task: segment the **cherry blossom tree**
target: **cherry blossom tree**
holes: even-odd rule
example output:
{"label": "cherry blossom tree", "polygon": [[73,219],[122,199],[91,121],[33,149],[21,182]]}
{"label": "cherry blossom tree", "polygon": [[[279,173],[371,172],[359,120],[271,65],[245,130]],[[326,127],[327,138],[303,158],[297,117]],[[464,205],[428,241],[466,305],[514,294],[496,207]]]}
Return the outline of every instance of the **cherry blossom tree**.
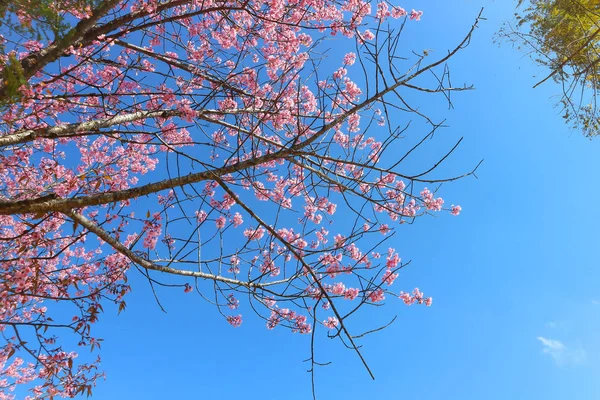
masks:
{"label": "cherry blossom tree", "polygon": [[[384,2],[373,4],[360,0],[117,0],[43,2],[69,28],[51,38],[34,37],[40,20],[15,8],[4,11],[1,54],[0,132],[0,398],[8,399],[19,384],[29,388],[31,398],[72,397],[90,392],[101,373],[98,363],[79,363],[69,341],[96,351],[102,341],[92,331],[103,309],[112,303],[119,312],[126,308],[129,274],[139,273],[154,287],[166,284],[203,297],[235,328],[249,315],[264,319],[267,329],[285,329],[314,338],[317,329],[339,339],[359,356],[370,373],[355,341],[366,332],[350,332],[345,322],[363,308],[395,296],[407,304],[432,304],[420,290],[391,291],[404,264],[389,239],[395,230],[423,215],[443,211],[458,215],[461,206],[448,206],[437,193],[438,184],[460,178],[438,175],[438,167],[457,147],[450,148],[442,158],[427,159],[426,144],[442,124],[432,121],[412,103],[416,95],[446,96],[470,87],[452,87],[446,62],[468,44],[477,21],[453,50],[437,59],[401,48],[402,29],[413,29],[423,13]],[[416,145],[406,148],[397,140],[408,133],[412,117],[429,127]],[[404,164],[413,156],[424,166],[420,172],[405,173]],[[348,50],[327,59],[330,37]],[[317,365],[311,345],[310,372]]]}

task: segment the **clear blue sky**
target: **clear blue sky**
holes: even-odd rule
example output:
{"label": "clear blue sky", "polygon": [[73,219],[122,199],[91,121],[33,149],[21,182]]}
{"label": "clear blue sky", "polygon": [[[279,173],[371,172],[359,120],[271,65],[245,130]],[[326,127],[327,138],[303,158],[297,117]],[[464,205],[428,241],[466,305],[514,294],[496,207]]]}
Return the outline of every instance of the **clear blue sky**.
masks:
{"label": "clear blue sky", "polygon": [[[533,91],[534,75],[544,75],[508,43],[500,47],[491,41],[501,22],[511,19],[514,3],[510,1],[458,0],[415,0],[398,3],[406,8],[422,9],[425,13],[419,25],[411,25],[405,50],[435,49],[431,57],[438,57],[460,40],[483,5],[486,19],[475,33],[471,46],[451,62],[453,83],[473,83],[477,90],[454,97],[455,109],[444,113],[450,127],[442,133],[449,140],[465,137],[458,154],[446,165],[444,172],[460,172],[485,158],[477,179],[471,178],[444,187],[444,196],[463,207],[461,217],[423,218],[395,236],[393,246],[413,264],[401,273],[397,289],[418,286],[435,299],[432,308],[403,306],[399,301],[389,301],[386,308],[367,312],[357,324],[399,316],[394,326],[363,341],[363,351],[377,378],[372,382],[355,355],[327,338],[319,340],[319,360],[334,363],[317,371],[318,396],[329,400],[374,398],[388,399],[409,398],[454,400],[537,399],[600,399],[600,270],[598,266],[598,247],[600,140],[590,141],[567,129],[551,101],[560,88],[549,83]],[[241,328],[233,329],[200,297],[175,290],[162,292],[161,299],[168,313],[162,314],[145,282],[134,278],[133,292],[129,297],[127,311],[117,317],[108,311],[97,327],[97,335],[104,338],[102,356],[107,378],[96,387],[94,399],[310,399],[310,375],[306,374],[309,338],[281,330],[267,331],[262,321],[253,320],[248,313]]]}

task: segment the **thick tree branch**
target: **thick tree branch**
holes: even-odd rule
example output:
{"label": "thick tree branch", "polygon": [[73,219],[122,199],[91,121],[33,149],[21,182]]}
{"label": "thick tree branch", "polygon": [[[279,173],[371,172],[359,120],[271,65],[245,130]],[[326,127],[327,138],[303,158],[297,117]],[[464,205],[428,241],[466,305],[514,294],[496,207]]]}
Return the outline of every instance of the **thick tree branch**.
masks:
{"label": "thick tree branch", "polygon": [[[160,110],[158,111],[140,111],[132,113],[122,114],[78,123],[64,124],[48,127],[18,131],[0,138],[0,147],[10,146],[30,142],[36,139],[57,139],[98,134],[103,134],[99,130],[105,128],[147,119],[179,117],[183,113],[178,110]],[[216,119],[208,117],[208,115],[234,115],[240,113],[264,112],[261,110],[250,110],[229,110],[225,111],[215,110],[204,110],[196,112],[196,117],[200,119],[226,127],[247,133],[249,132],[226,122]]]}

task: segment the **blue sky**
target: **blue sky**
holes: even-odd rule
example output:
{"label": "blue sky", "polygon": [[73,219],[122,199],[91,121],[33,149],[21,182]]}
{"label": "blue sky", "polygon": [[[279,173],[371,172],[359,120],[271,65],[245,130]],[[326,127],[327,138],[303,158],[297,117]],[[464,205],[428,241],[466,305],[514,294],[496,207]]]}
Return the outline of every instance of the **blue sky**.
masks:
{"label": "blue sky", "polygon": [[[412,26],[404,42],[406,51],[433,49],[432,57],[440,56],[462,38],[483,5],[485,18],[467,50],[459,54],[451,63],[454,84],[475,84],[476,90],[453,97],[455,109],[442,113],[450,127],[443,131],[440,146],[464,136],[459,152],[443,168],[444,173],[461,172],[484,159],[477,178],[469,178],[443,187],[444,198],[463,207],[461,217],[424,218],[396,234],[391,244],[412,264],[399,276],[398,290],[417,286],[435,298],[432,308],[408,307],[390,300],[385,308],[370,310],[354,322],[357,326],[399,317],[391,327],[364,340],[362,349],[377,379],[372,382],[356,356],[335,341],[319,338],[317,359],[333,363],[318,370],[316,381],[318,397],[331,400],[362,398],[481,399],[600,399],[600,282],[598,232],[600,190],[596,182],[600,164],[600,139],[591,142],[565,126],[551,99],[560,89],[550,82],[534,90],[530,87],[545,73],[508,44],[493,44],[493,34],[513,15],[513,1],[446,1],[424,0],[399,3],[406,8],[422,9],[425,13],[420,23]],[[109,312],[104,315],[96,333],[104,339],[102,358],[107,377],[95,390],[94,399],[202,399],[206,398],[283,399],[310,399],[310,375],[306,374],[309,338],[281,330],[267,331],[264,322],[246,318],[242,327],[233,330],[212,307],[199,297],[177,290],[165,291],[161,299],[168,313],[162,314],[145,282],[135,279],[127,310],[118,317]]]}

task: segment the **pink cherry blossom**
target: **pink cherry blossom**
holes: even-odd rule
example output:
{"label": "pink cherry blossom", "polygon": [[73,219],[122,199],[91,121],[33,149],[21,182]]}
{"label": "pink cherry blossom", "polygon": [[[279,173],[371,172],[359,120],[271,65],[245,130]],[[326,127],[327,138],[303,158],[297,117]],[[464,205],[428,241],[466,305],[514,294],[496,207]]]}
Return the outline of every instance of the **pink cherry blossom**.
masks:
{"label": "pink cherry blossom", "polygon": [[456,206],[452,205],[451,214],[455,216],[459,215],[462,210],[462,207],[460,206]]}
{"label": "pink cherry blossom", "polygon": [[416,11],[413,9],[410,14],[409,17],[412,21],[413,20],[419,21],[422,15],[423,15],[423,11]]}
{"label": "pink cherry blossom", "polygon": [[371,40],[375,38],[375,35],[369,30],[365,30],[362,35],[365,40]]}
{"label": "pink cherry blossom", "polygon": [[228,315],[227,320],[232,326],[236,328],[242,325],[242,316],[240,315],[236,315],[238,316],[229,316]]}
{"label": "pink cherry blossom", "polygon": [[227,306],[231,309],[237,309],[239,306],[239,300],[237,300],[233,294],[229,294],[227,297]]}
{"label": "pink cherry blossom", "polygon": [[338,326],[339,322],[337,318],[333,317],[329,317],[324,321],[323,322],[324,326],[328,328],[329,329],[334,329]]}
{"label": "pink cherry blossom", "polygon": [[238,212],[236,212],[233,218],[233,223],[234,227],[237,227],[243,223],[242,215]]}
{"label": "pink cherry blossom", "polygon": [[392,17],[395,18],[399,18],[407,15],[407,12],[401,7],[393,7],[391,13]]}
{"label": "pink cherry blossom", "polygon": [[382,301],[385,299],[384,291],[381,289],[377,289],[373,291],[368,295],[369,300],[374,303]]}
{"label": "pink cherry blossom", "polygon": [[356,54],[351,52],[346,54],[343,59],[344,64],[348,66],[352,66],[355,63],[356,59]]}
{"label": "pink cherry blossom", "polygon": [[391,286],[398,277],[399,276],[397,273],[393,273],[391,269],[390,271],[388,268],[382,277],[382,281],[386,283],[387,285]]}
{"label": "pink cherry blossom", "polygon": [[386,235],[390,230],[389,226],[386,224],[381,224],[379,227],[379,232],[380,230],[381,234]]}
{"label": "pink cherry blossom", "polygon": [[244,232],[244,236],[250,240],[259,240],[263,237],[265,232],[264,228],[260,227],[259,227],[255,229],[250,228],[245,230]]}
{"label": "pink cherry blossom", "polygon": [[356,288],[347,288],[344,293],[344,298],[348,300],[354,300],[358,295],[360,291]]}
{"label": "pink cherry blossom", "polygon": [[425,298],[422,292],[417,288],[415,288],[412,293],[412,295],[401,291],[399,297],[403,300],[405,304],[410,305],[414,304],[415,302],[419,304],[424,304],[427,306],[431,306],[432,302],[432,297]]}
{"label": "pink cherry blossom", "polygon": [[225,226],[226,222],[226,218],[223,216],[221,216],[216,219],[215,224],[218,229],[222,229]]}

